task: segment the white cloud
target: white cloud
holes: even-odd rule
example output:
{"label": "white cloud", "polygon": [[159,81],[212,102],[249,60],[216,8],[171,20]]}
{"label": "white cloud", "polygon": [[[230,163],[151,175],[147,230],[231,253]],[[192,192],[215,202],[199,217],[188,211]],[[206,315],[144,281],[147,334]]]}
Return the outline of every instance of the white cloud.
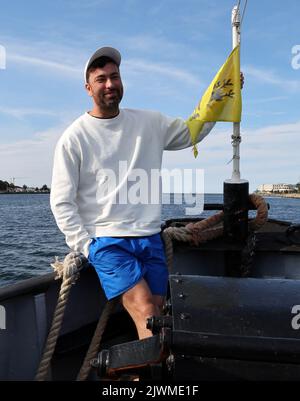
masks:
{"label": "white cloud", "polygon": [[253,137],[253,135],[257,136],[260,138],[266,138],[266,137],[271,140],[275,139],[274,138],[274,135],[282,135],[286,136],[288,134],[294,134],[296,135],[295,140],[296,138],[298,143],[300,139],[299,131],[300,133],[300,121],[297,122],[288,124],[273,125],[249,131],[247,129],[245,132],[246,136]]}
{"label": "white cloud", "polygon": [[[192,74],[184,70],[166,64],[156,63],[149,61],[145,61],[142,59],[133,59],[129,60],[125,60],[123,64],[125,72],[133,74],[139,72],[144,72],[168,76],[174,79],[178,79],[191,85],[199,85],[199,79]],[[12,54],[8,57],[15,62],[22,64],[29,64],[41,67],[46,70],[50,69],[58,71],[65,75],[78,79],[79,75],[82,74],[82,69],[78,67],[74,67],[69,65],[45,59],[40,59],[38,58]]]}
{"label": "white cloud", "polygon": [[263,110],[261,111],[244,111],[243,113],[244,117],[260,117],[275,116],[279,116],[288,114],[288,112],[286,111],[275,111]]}
{"label": "white cloud", "polygon": [[16,185],[21,185],[26,184],[32,186],[41,186],[44,184],[50,185],[51,179],[52,163],[55,145],[59,137],[65,128],[65,126],[55,127],[35,135],[33,138],[12,143],[6,144],[0,144],[0,167],[1,175],[0,179],[9,180],[13,177],[27,177],[20,183],[16,178]]}
{"label": "white cloud", "polygon": [[278,86],[283,89],[290,92],[298,92],[300,89],[300,81],[294,80],[290,80],[280,77],[270,70],[266,69],[260,69],[256,67],[250,65],[242,66],[242,69],[245,75],[245,76],[249,76],[260,82],[262,82],[273,85]]}
{"label": "white cloud", "polygon": [[52,70],[56,70],[65,75],[73,77],[78,78],[82,72],[81,68],[65,64],[60,62],[43,59],[36,57],[28,56],[17,54],[9,54],[8,59],[14,62],[22,65],[27,64],[39,67],[39,68],[43,68],[47,70],[51,69]]}
{"label": "white cloud", "polygon": [[[275,183],[280,182],[295,183],[299,180],[300,172],[300,160],[299,156],[300,142],[300,121],[290,124],[273,125],[253,130],[242,130],[242,142],[240,146],[241,160],[240,162],[242,177],[249,180],[251,191],[255,190],[259,184],[267,182]],[[165,152],[164,159],[164,166],[170,168],[176,166],[185,166],[195,168],[203,168],[205,171],[205,186],[207,192],[222,192],[222,187],[224,179],[230,178],[232,169],[232,163],[227,165],[228,161],[232,158],[231,135],[231,123],[228,127],[228,131],[220,131],[217,124],[211,133],[198,145],[199,155],[195,160],[190,149],[186,149],[178,152]]]}
{"label": "white cloud", "polygon": [[6,114],[12,116],[16,118],[21,119],[27,116],[38,115],[54,116],[57,117],[58,113],[50,110],[39,109],[37,108],[14,108],[4,107],[0,106],[0,113]]}
{"label": "white cloud", "polygon": [[192,86],[195,85],[199,86],[200,85],[198,77],[188,72],[188,71],[173,67],[171,65],[159,63],[155,63],[150,61],[146,61],[141,59],[132,59],[124,61],[124,65],[125,69],[130,73],[145,72],[153,74],[157,74],[169,77],[176,80],[180,80],[181,83],[187,83]]}
{"label": "white cloud", "polygon": [[[14,39],[6,39],[8,52],[7,55],[8,63],[12,63],[20,65],[29,65],[37,68],[41,71],[47,72],[50,70],[65,77],[78,80],[82,74],[85,61],[88,56],[86,52],[82,52],[74,51],[73,45],[57,45],[56,43],[38,42],[28,43]],[[176,44],[157,37],[145,36],[131,37],[123,38],[123,43],[129,47],[136,43],[138,53],[140,49],[140,56],[133,59],[124,57],[122,65],[124,74],[135,75],[141,73],[154,74],[164,77],[168,77],[174,80],[178,80],[191,86],[195,85],[200,86],[199,78],[188,70],[172,66],[170,63],[164,63],[151,60],[151,53],[147,52],[147,60],[142,55],[142,50],[152,48],[156,43],[156,52],[158,46],[160,47],[159,54],[167,54],[171,48],[175,49]],[[157,53],[152,55],[152,57],[156,57]]]}
{"label": "white cloud", "polygon": [[68,5],[68,7],[70,7],[73,9],[80,9],[78,10],[85,9],[93,8],[98,7],[107,4],[107,1],[105,0],[87,0],[83,1],[65,0],[65,1]]}
{"label": "white cloud", "polygon": [[288,96],[272,96],[274,97],[263,98],[247,99],[247,101],[243,103],[261,103],[266,103],[280,101],[289,99],[288,98]]}

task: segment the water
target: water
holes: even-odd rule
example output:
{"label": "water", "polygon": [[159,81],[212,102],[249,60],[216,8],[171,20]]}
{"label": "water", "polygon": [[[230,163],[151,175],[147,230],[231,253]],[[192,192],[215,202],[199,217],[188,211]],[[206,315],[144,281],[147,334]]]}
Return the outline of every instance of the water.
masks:
{"label": "water", "polygon": [[[57,227],[49,206],[49,194],[37,194],[33,195],[21,194],[1,194],[0,199],[0,220],[1,224],[0,233],[0,287],[52,271],[50,265],[56,255],[62,258],[69,252],[69,248],[65,245],[64,237]],[[270,205],[269,217],[300,224],[300,199],[271,197],[266,199]],[[163,204],[162,215],[163,220],[179,217],[185,217],[185,204],[174,204],[172,197],[171,204]],[[205,198],[205,203],[223,203],[222,195],[207,194]],[[216,212],[203,212],[202,217],[206,217]]]}

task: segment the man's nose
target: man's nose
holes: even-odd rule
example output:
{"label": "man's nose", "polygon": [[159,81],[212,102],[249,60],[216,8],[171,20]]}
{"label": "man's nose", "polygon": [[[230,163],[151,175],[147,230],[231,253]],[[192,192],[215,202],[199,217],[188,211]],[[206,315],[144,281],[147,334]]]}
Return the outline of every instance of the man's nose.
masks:
{"label": "man's nose", "polygon": [[115,87],[114,86],[113,80],[109,79],[107,79],[106,83],[106,87],[109,88]]}

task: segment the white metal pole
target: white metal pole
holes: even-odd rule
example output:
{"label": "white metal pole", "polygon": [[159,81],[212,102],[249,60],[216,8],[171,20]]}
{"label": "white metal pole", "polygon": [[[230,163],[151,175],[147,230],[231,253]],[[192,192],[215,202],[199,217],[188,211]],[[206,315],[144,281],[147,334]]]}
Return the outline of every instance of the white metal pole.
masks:
{"label": "white metal pole", "polygon": [[[233,123],[233,133],[232,137],[233,155],[233,166],[232,179],[224,181],[224,236],[227,240],[242,244],[244,247],[248,236],[248,214],[249,192],[249,182],[240,178],[239,164],[240,160],[239,145],[241,139],[240,134],[240,123]],[[232,11],[232,43],[234,49],[240,42],[240,22],[239,7],[235,6]],[[235,251],[233,255],[226,259],[226,266],[228,269],[232,269],[232,267],[241,269],[242,264],[241,253]]]}
{"label": "white metal pole", "polygon": [[[239,145],[241,140],[240,133],[240,123],[233,123],[233,134],[232,139],[233,139],[232,143],[233,149],[233,168],[231,181],[237,182],[240,181],[240,149]],[[239,11],[238,6],[234,6],[232,10],[232,15],[231,19],[232,25],[232,42],[233,50],[240,42],[240,15]]]}

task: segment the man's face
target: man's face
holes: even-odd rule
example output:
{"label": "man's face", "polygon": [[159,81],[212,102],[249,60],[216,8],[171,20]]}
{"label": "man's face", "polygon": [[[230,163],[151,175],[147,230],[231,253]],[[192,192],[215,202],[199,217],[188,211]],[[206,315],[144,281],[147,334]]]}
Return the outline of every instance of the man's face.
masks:
{"label": "man's face", "polygon": [[89,96],[93,97],[94,103],[99,107],[97,107],[101,114],[101,117],[108,118],[112,117],[118,114],[119,110],[119,104],[123,96],[123,86],[118,67],[114,63],[108,62],[104,67],[95,69],[95,70],[90,72],[88,82],[86,86]]}

